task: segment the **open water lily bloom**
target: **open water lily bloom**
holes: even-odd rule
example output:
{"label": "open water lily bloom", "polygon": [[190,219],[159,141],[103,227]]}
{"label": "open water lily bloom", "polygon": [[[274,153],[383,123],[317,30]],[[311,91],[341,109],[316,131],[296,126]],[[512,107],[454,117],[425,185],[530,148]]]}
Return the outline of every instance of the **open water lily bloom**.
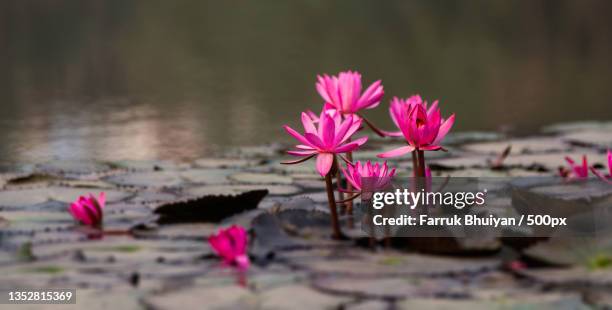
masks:
{"label": "open water lily bloom", "polygon": [[103,209],[104,209],[106,200],[104,192],[100,192],[98,199],[91,194],[87,197],[81,196],[74,202],[70,205],[69,210],[74,219],[85,225],[97,227],[101,226],[103,221]]}
{"label": "open water lily bloom", "polygon": [[420,97],[414,97],[414,96],[403,101],[398,99],[394,100],[390,109],[393,121],[400,130],[408,145],[384,153],[378,154],[379,158],[397,157],[411,152],[416,150],[421,151],[433,151],[443,149],[440,144],[452,127],[456,116],[453,114],[446,120],[442,118],[437,100],[428,108],[427,102],[420,100]]}
{"label": "open water lily bloom", "polygon": [[286,164],[294,164],[302,162],[316,156],[316,168],[320,175],[324,176],[328,174],[333,164],[335,154],[350,152],[356,149],[365,143],[368,138],[364,137],[357,139],[353,141],[349,141],[352,136],[361,126],[361,119],[352,115],[348,115],[343,120],[341,115],[337,113],[329,113],[324,109],[319,116],[319,122],[315,122],[311,116],[304,112],[302,113],[301,118],[304,131],[303,135],[286,125],[283,126],[286,131],[302,144],[296,145],[296,149],[286,152],[291,155],[305,157],[302,159],[290,162],[286,162]]}
{"label": "open water lily bloom", "polygon": [[568,180],[583,179],[587,179],[589,176],[589,168],[586,155],[582,155],[582,164],[577,164],[573,159],[569,157],[565,157],[566,162],[568,163],[571,169],[566,169],[568,168],[563,167],[559,169],[559,174],[564,178]]}
{"label": "open water lily bloom", "polygon": [[317,77],[316,89],[325,102],[332,106],[343,114],[353,114],[364,109],[372,109],[379,105],[384,93],[383,87],[380,80],[374,81],[362,94],[362,88],[361,73],[350,71],[346,71],[338,73],[338,76],[330,76],[326,74]]}
{"label": "open water lily bloom", "polygon": [[347,163],[346,169],[342,168],[341,169],[347,180],[356,190],[361,191],[365,185],[369,191],[371,191],[384,189],[391,181],[393,176],[395,175],[396,169],[389,169],[386,160],[382,165],[379,163],[372,164],[370,160],[363,164],[359,161],[354,164]]}
{"label": "open water lily bloom", "polygon": [[221,257],[224,263],[230,265],[234,265],[242,269],[248,268],[250,264],[247,252],[248,239],[246,230],[242,227],[234,225],[226,229],[222,228],[218,230],[217,234],[210,236],[208,240],[210,245],[217,255]]}

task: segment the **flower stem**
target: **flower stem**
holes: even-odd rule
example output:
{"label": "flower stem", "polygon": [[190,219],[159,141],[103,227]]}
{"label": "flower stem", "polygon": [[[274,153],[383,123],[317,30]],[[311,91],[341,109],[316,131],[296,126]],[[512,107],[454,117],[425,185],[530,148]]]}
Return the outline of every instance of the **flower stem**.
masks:
{"label": "flower stem", "polygon": [[420,150],[417,151],[418,164],[417,177],[425,178],[426,172],[425,174],[426,169],[425,162],[424,151]]}
{"label": "flower stem", "polygon": [[338,193],[338,199],[337,203],[339,203],[341,207],[341,214],[346,214],[347,208],[346,203],[341,201],[344,201],[344,194],[341,190],[342,186],[340,169],[338,169],[337,161],[334,157],[334,162],[336,173],[335,172],[336,182],[336,189]]}
{"label": "flower stem", "polygon": [[417,152],[416,150],[411,152],[412,156],[413,173],[415,177],[416,176],[418,172],[418,165]]}
{"label": "flower stem", "polygon": [[333,236],[334,239],[341,239],[341,233],[339,225],[335,199],[334,194],[332,182],[331,172],[328,172],[325,177],[326,187],[331,217]]}

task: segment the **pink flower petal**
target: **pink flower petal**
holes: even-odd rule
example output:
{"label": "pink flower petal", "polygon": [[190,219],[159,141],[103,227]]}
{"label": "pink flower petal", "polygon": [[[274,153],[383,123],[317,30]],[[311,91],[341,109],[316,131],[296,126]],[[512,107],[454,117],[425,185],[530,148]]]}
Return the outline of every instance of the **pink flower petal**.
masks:
{"label": "pink flower petal", "polygon": [[367,142],[368,138],[369,137],[363,137],[356,140],[338,147],[335,151],[338,153],[344,153],[352,151],[356,149],[360,146]]}
{"label": "pink flower petal", "polygon": [[382,158],[387,158],[401,156],[411,152],[415,150],[414,146],[408,146],[401,147],[387,152],[385,152],[377,155],[377,157]]}
{"label": "pink flower petal", "polygon": [[299,141],[303,144],[308,145],[312,145],[312,143],[303,136],[296,131],[290,127],[286,125],[283,126],[283,127],[286,131],[289,134]]}
{"label": "pink flower petal", "polygon": [[316,165],[316,169],[319,173],[322,176],[326,176],[330,170],[333,163],[334,157],[334,155],[330,153],[321,153],[317,156]]}
{"label": "pink flower petal", "polygon": [[452,127],[454,123],[455,119],[455,114],[452,114],[451,116],[442,123],[440,127],[436,138],[433,142],[432,144],[440,144],[440,143],[448,133]]}

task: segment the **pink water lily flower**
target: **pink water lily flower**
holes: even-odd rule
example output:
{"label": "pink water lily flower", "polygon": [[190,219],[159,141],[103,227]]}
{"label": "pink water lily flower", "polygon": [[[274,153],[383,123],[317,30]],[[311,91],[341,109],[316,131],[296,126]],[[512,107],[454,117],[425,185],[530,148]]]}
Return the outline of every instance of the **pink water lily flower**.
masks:
{"label": "pink water lily flower", "polygon": [[607,154],[608,174],[606,175],[603,174],[593,167],[590,168],[591,170],[597,177],[606,182],[612,184],[612,150],[607,150]]}
{"label": "pink water lily flower", "polygon": [[[393,97],[390,103],[389,110],[390,117],[397,128],[401,128],[399,119],[403,120],[404,116],[408,115],[414,105],[419,104],[423,104],[423,101],[420,95],[413,95],[406,99],[402,99],[397,97]],[[387,136],[392,136],[399,137],[403,136],[402,131],[400,130],[393,132],[385,132]]]}
{"label": "pink water lily flower", "polygon": [[74,219],[85,225],[96,227],[101,226],[103,221],[103,210],[105,206],[106,200],[105,193],[101,192],[98,198],[94,197],[91,193],[88,197],[81,196],[74,202],[69,206],[69,211],[72,215]]}
{"label": "pink water lily flower", "polygon": [[559,175],[567,180],[583,179],[587,179],[589,176],[589,168],[586,155],[582,155],[582,164],[578,164],[571,158],[566,156],[565,159],[570,166],[571,170],[564,167],[559,168]]}
{"label": "pink water lily flower", "polygon": [[383,87],[380,80],[375,81],[362,93],[362,89],[361,74],[357,72],[348,71],[338,73],[338,76],[330,76],[326,74],[322,76],[317,76],[318,80],[316,84],[316,88],[321,97],[325,100],[326,103],[331,105],[343,114],[353,114],[364,109],[371,109],[378,106],[384,94]]}
{"label": "pink water lily flower", "polygon": [[217,255],[221,257],[226,265],[235,265],[241,269],[245,269],[249,267],[250,263],[247,253],[248,236],[246,230],[242,227],[234,225],[226,229],[220,228],[216,234],[209,237],[208,242]]}
{"label": "pink water lily flower", "polygon": [[324,109],[319,116],[319,122],[316,123],[307,113],[303,112],[301,118],[305,133],[304,136],[285,124],[283,127],[287,132],[301,143],[296,146],[297,150],[287,151],[290,155],[306,157],[302,159],[290,162],[286,162],[286,164],[293,164],[305,161],[317,155],[316,168],[321,176],[327,175],[331,168],[334,161],[334,155],[353,151],[366,142],[368,138],[364,137],[349,142],[350,137],[361,127],[361,120],[352,115],[348,115],[343,120],[341,115],[337,113],[330,113]]}
{"label": "pink water lily flower", "polygon": [[440,143],[453,126],[455,118],[455,114],[453,114],[446,120],[441,117],[440,109],[438,107],[438,101],[434,101],[432,105],[428,108],[427,102],[422,100],[417,95],[404,100],[394,98],[390,110],[394,123],[398,126],[408,145],[378,155],[379,158],[397,157],[416,150],[421,151],[433,151],[442,149]]}
{"label": "pink water lily flower", "polygon": [[[373,191],[383,189],[391,182],[392,178],[395,174],[396,170],[395,168],[389,170],[386,160],[382,165],[380,163],[372,164],[370,160],[363,164],[359,161],[354,164],[347,163],[346,169],[342,168],[341,169],[347,180],[356,190],[361,191],[364,185],[368,188],[369,191]],[[368,181],[364,180],[365,177]]]}

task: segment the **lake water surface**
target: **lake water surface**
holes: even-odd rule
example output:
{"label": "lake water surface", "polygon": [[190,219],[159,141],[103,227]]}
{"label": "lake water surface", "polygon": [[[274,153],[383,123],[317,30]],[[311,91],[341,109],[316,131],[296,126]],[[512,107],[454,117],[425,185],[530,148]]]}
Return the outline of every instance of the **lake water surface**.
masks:
{"label": "lake water surface", "polygon": [[387,94],[380,108],[365,113],[383,128],[391,129],[387,108],[390,97],[421,93],[425,98],[440,99],[444,114],[457,113],[456,130],[508,130],[525,134],[547,124],[568,120],[611,119],[612,77],[612,1],[293,1],[39,1],[17,0],[0,2],[0,162],[38,162],[54,158],[141,159],[166,158],[176,159],[197,157],[230,146],[289,140],[280,127],[285,123],[296,125],[302,109],[318,109],[322,103],[314,88],[316,74],[352,69],[362,72],[366,83],[382,78]]}

